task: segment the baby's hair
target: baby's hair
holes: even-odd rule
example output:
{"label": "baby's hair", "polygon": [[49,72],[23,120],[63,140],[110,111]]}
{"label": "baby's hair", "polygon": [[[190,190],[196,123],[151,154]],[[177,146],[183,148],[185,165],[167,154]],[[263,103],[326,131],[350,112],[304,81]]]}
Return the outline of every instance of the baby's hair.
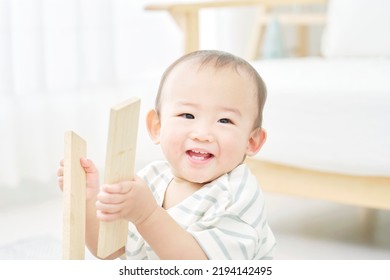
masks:
{"label": "baby's hair", "polygon": [[258,115],[255,121],[255,127],[262,127],[262,114],[267,94],[266,86],[259,74],[250,63],[243,59],[232,54],[226,52],[214,50],[200,50],[198,51],[192,52],[181,57],[172,63],[165,71],[162,76],[158,90],[155,104],[155,108],[158,114],[160,114],[161,106],[161,97],[163,88],[166,80],[173,69],[182,62],[188,61],[194,59],[199,63],[199,69],[212,63],[216,70],[228,67],[231,67],[240,74],[239,70],[243,71],[249,75],[249,76],[254,82],[256,86],[258,110]]}

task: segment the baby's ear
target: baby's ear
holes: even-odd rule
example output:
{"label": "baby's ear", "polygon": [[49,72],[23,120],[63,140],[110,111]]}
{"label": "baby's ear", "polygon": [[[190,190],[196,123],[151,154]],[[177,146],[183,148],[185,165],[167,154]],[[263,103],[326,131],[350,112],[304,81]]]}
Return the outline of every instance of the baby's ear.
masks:
{"label": "baby's ear", "polygon": [[161,124],[160,119],[158,113],[154,110],[152,110],[148,112],[146,119],[146,123],[149,134],[152,140],[155,144],[159,144],[160,142],[160,132]]}
{"label": "baby's ear", "polygon": [[267,134],[265,130],[261,128],[256,128],[251,132],[250,137],[248,141],[248,143],[246,155],[249,156],[253,156],[258,153],[265,142],[267,137]]}

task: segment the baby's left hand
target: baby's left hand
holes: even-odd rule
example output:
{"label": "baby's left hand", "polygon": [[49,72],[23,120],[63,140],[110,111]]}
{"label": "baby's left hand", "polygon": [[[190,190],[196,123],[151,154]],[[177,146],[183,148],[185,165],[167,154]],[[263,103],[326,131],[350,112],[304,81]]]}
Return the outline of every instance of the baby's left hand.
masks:
{"label": "baby's left hand", "polygon": [[128,220],[136,225],[143,222],[156,210],[158,206],[150,189],[144,181],[140,177],[135,177],[133,181],[125,181],[115,184],[107,184],[103,185],[97,197],[96,208],[97,206],[97,216],[100,221],[111,221],[119,219],[124,219]]}

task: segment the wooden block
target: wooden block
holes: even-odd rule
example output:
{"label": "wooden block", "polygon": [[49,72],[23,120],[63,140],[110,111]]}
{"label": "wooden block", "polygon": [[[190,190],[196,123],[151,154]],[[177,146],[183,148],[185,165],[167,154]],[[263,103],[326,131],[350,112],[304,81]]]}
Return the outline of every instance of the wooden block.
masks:
{"label": "wooden block", "polygon": [[[134,172],[136,145],[140,104],[139,98],[132,98],[128,100],[112,108],[111,107],[105,167],[104,182],[108,184],[114,183],[126,180],[132,180],[134,177]],[[112,222],[101,222],[99,228],[98,255],[101,258],[105,258],[115,252],[119,249],[125,246],[127,239],[128,223],[125,219]]]}
{"label": "wooden block", "polygon": [[84,259],[85,255],[85,236],[86,214],[86,174],[80,164],[80,158],[86,156],[86,142],[74,132],[69,131],[65,133],[65,145],[63,187],[63,259],[69,260]]}

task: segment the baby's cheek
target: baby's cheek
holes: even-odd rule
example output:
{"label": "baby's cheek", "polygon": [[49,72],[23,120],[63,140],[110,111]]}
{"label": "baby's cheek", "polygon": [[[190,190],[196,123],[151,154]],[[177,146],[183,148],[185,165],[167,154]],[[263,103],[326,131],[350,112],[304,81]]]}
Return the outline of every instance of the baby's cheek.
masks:
{"label": "baby's cheek", "polygon": [[231,135],[221,138],[223,139],[220,143],[220,148],[224,156],[228,156],[231,160],[236,159],[240,159],[245,155],[248,144],[246,140],[243,138],[237,135]]}
{"label": "baby's cheek", "polygon": [[166,156],[172,156],[177,155],[180,151],[180,147],[182,147],[182,144],[183,140],[177,132],[173,130],[169,130],[171,131],[165,131],[165,133],[161,135],[161,147],[163,151]]}

